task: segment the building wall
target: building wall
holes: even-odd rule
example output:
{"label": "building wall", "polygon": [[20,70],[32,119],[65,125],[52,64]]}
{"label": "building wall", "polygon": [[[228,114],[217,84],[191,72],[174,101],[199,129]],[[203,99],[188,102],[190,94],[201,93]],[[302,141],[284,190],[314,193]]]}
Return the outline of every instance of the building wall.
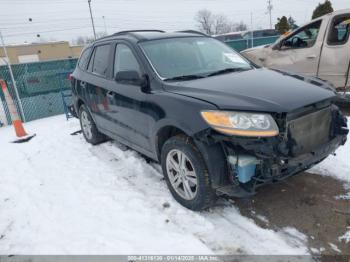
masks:
{"label": "building wall", "polygon": [[[70,46],[68,42],[63,41],[61,42],[39,43],[32,44],[14,45],[7,46],[7,50],[10,60],[11,64],[16,64],[21,62],[19,59],[20,56],[27,56],[31,55],[34,59],[36,55],[39,61],[44,61],[61,59],[74,58],[79,57],[82,50],[84,46]],[[5,57],[4,51],[0,47],[0,58]],[[35,61],[35,59],[32,60]]]}
{"label": "building wall", "polygon": [[72,46],[70,47],[72,56],[73,58],[77,58],[81,56],[80,55],[84,47],[85,46],[75,45],[77,46]]}

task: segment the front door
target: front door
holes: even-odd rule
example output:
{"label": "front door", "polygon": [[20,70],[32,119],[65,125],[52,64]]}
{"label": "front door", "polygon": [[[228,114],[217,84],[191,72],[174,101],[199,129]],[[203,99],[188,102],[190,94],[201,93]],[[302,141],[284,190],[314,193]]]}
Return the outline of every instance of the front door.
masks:
{"label": "front door", "polygon": [[317,20],[301,28],[288,37],[283,40],[278,47],[273,49],[265,61],[264,66],[271,68],[287,70],[311,76],[316,76],[322,44],[322,35],[319,33],[322,25],[322,20]]}
{"label": "front door", "polygon": [[[140,150],[150,151],[149,126],[151,116],[147,112],[147,96],[151,95],[143,92],[140,87],[141,86],[113,81],[111,86],[111,90],[107,95],[108,102],[113,119],[118,127],[118,136],[126,140]],[[143,71],[132,49],[126,43],[117,43],[115,47],[114,57],[113,76],[114,76],[121,71],[137,71],[141,77]]]}
{"label": "front door", "polygon": [[334,85],[338,88],[344,88],[346,84],[347,76],[350,63],[350,43],[349,39],[350,31],[350,13],[339,15],[334,17],[330,23],[325,42],[322,51],[321,59],[320,63],[318,76],[322,79],[330,81]]}

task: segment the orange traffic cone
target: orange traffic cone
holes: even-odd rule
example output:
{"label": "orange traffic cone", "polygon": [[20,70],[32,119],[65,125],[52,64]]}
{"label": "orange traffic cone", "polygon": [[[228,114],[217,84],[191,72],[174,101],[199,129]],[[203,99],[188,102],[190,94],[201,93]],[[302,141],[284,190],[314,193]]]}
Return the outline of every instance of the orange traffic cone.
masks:
{"label": "orange traffic cone", "polygon": [[[13,125],[15,129],[16,136],[20,138],[22,142],[23,141],[27,141],[29,140],[34,136],[28,136],[22,124],[22,122],[17,111],[17,109],[11,96],[9,92],[5,81],[1,79],[0,78],[0,83],[2,90],[4,94],[6,103],[7,103]],[[16,141],[19,142],[20,140]]]}

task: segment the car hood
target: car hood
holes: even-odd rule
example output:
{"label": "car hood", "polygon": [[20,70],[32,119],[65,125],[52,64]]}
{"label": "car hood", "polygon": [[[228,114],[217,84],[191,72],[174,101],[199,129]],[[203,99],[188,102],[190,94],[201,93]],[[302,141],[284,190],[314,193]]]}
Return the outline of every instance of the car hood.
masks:
{"label": "car hood", "polygon": [[226,74],[188,81],[174,82],[167,83],[165,89],[170,92],[206,101],[217,106],[221,110],[240,110],[270,112],[289,112],[311,104],[335,97],[335,93],[328,84],[320,80],[313,78],[308,78],[295,74],[262,68],[246,71]]}
{"label": "car hood", "polygon": [[271,47],[268,45],[261,47],[256,47],[248,49],[241,51],[241,53],[240,54],[257,65],[262,66],[264,66],[264,62],[266,58],[270,54],[271,50]]}

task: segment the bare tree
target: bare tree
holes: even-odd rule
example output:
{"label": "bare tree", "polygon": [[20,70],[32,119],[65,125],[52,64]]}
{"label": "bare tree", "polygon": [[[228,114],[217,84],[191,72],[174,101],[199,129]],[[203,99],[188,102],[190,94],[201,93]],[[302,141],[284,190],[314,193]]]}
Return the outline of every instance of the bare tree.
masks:
{"label": "bare tree", "polygon": [[213,15],[210,11],[206,9],[199,10],[195,17],[195,20],[198,22],[200,30],[205,33],[209,35],[212,35],[214,32],[213,28],[214,26],[214,19]]}
{"label": "bare tree", "polygon": [[238,23],[234,23],[228,19],[226,15],[220,14],[214,14],[210,12],[210,11],[206,9],[201,9],[203,10],[198,11],[195,17],[195,21],[196,20],[198,24],[199,30],[209,35],[225,34],[226,33],[237,31],[242,31],[247,30],[247,26],[242,22]]}
{"label": "bare tree", "polygon": [[241,22],[235,25],[235,31],[244,31],[248,30],[248,28],[246,24],[242,21]]}
{"label": "bare tree", "polygon": [[227,17],[221,14],[217,14],[219,15],[214,15],[214,34],[222,34],[234,31],[235,25],[230,21],[229,21]]}

